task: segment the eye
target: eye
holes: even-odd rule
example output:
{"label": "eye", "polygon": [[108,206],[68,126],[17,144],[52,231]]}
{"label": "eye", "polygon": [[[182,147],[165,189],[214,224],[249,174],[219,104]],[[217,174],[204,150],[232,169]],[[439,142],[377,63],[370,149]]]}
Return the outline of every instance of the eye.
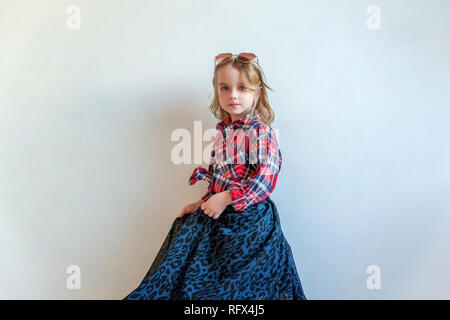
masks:
{"label": "eye", "polygon": [[[246,90],[248,89],[244,86],[243,86],[238,87],[242,90]],[[229,87],[224,86],[219,89],[222,90],[222,91],[228,88]]]}

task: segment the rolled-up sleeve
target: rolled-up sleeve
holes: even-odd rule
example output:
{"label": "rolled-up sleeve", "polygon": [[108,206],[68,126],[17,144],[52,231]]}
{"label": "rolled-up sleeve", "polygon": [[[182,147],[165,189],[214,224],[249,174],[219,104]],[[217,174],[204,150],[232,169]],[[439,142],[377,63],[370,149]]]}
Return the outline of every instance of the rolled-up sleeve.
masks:
{"label": "rolled-up sleeve", "polygon": [[208,191],[200,198],[204,201],[206,201],[214,194],[213,187],[213,172],[214,168],[213,167],[215,151],[213,149],[211,152],[211,156],[208,169],[202,166],[199,166],[194,169],[190,177],[189,178],[188,184],[191,185],[195,184],[198,180],[203,180],[208,182]]}

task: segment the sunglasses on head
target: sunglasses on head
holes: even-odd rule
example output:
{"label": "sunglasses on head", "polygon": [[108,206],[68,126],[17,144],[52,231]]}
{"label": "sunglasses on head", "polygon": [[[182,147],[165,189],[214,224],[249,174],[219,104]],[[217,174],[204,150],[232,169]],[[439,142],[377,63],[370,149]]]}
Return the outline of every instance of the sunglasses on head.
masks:
{"label": "sunglasses on head", "polygon": [[[256,54],[251,53],[241,53],[237,55],[238,60],[242,63],[248,63],[256,58],[257,63],[258,63]],[[229,60],[234,56],[236,56],[235,54],[229,53],[221,53],[215,57],[215,65]]]}

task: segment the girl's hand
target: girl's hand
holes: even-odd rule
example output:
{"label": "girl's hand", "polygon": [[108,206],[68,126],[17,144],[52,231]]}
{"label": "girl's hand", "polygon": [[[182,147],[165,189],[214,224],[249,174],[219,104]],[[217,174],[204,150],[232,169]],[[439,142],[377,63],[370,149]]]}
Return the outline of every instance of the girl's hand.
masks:
{"label": "girl's hand", "polygon": [[204,201],[200,199],[200,200],[193,203],[191,203],[187,205],[182,209],[180,213],[177,217],[177,218],[181,218],[182,217],[186,214],[192,213],[196,211],[198,208],[203,202]]}
{"label": "girl's hand", "polygon": [[223,192],[222,192],[212,195],[205,203],[201,204],[201,208],[204,212],[206,214],[214,219],[217,219],[222,213],[227,206],[227,205],[231,203],[231,198],[227,191]]}

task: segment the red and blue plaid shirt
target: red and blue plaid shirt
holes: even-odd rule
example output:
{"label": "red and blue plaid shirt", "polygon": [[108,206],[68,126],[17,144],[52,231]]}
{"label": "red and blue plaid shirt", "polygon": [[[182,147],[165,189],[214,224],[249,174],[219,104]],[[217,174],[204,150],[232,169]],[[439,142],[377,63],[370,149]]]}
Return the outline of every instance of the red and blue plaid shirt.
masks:
{"label": "red and blue plaid shirt", "polygon": [[209,181],[208,192],[200,198],[206,202],[213,194],[229,190],[232,200],[232,205],[236,211],[243,211],[249,206],[267,198],[275,188],[278,174],[281,168],[282,160],[281,152],[278,147],[277,138],[274,131],[270,126],[263,122],[257,110],[232,122],[230,117],[216,124],[217,131],[215,138],[208,169],[201,166],[195,168],[189,179],[189,185],[193,185],[199,180]]}

